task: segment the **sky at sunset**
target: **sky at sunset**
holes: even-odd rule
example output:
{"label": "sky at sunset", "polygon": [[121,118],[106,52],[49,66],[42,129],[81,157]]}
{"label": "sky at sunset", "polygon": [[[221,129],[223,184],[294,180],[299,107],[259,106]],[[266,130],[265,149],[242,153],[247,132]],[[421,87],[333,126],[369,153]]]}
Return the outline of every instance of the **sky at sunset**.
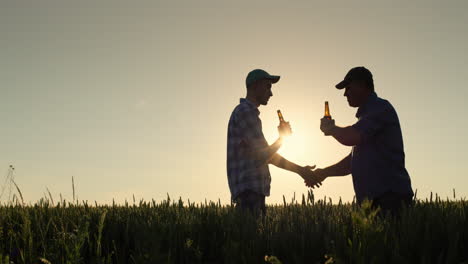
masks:
{"label": "sky at sunset", "polygon": [[[400,118],[406,154],[406,166],[419,198],[428,197],[431,191],[445,197],[452,196],[454,187],[458,198],[468,196],[468,177],[462,164],[467,164],[468,99],[468,29],[468,1],[116,1],[1,1],[0,6],[0,173],[0,184],[4,184],[10,163],[16,168],[14,175],[26,201],[35,202],[45,195],[47,187],[58,200],[59,193],[68,200],[72,198],[71,179],[73,175],[78,199],[102,203],[135,199],[160,201],[168,196],[194,201],[214,200],[229,203],[230,197],[226,173],[226,148],[227,126],[231,112],[245,94],[245,78],[250,69],[261,68],[282,78],[273,88],[273,95],[268,105],[259,107],[265,136],[271,144],[277,137],[277,109],[281,109],[286,120],[291,122],[293,133],[279,152],[286,158],[301,165],[330,166],[345,157],[351,149],[322,134],[319,127],[324,101],[329,101],[332,116],[341,127],[356,123],[356,108],[349,107],[342,92],[334,87],[353,66],[365,66],[373,72],[376,94],[392,103]],[[271,165],[272,185],[268,203],[280,203],[284,194],[289,201],[295,192],[297,197],[308,190],[299,176]],[[351,176],[326,180],[321,188],[314,191],[316,196],[351,201],[354,194]]]}

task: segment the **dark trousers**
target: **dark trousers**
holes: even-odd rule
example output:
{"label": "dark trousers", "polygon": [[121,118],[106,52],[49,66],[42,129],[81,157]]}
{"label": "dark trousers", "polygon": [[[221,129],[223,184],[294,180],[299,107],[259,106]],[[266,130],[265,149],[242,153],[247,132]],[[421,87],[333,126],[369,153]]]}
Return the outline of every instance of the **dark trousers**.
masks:
{"label": "dark trousers", "polygon": [[253,214],[257,216],[261,214],[265,215],[266,211],[265,200],[265,196],[252,191],[245,191],[238,195],[236,199],[236,207],[237,207],[243,210],[247,210],[251,212]]}
{"label": "dark trousers", "polygon": [[400,216],[400,212],[403,207],[410,207],[412,204],[412,195],[406,195],[393,192],[388,192],[373,199],[372,202],[372,206],[376,208],[380,207],[381,211],[381,215],[390,214],[393,216],[398,217]]}

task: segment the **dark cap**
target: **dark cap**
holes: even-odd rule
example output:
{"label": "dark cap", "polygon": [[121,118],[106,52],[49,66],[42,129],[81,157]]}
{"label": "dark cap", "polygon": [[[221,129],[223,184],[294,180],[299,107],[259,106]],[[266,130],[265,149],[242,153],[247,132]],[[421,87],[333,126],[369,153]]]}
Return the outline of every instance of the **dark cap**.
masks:
{"label": "dark cap", "polygon": [[271,75],[265,71],[261,69],[257,69],[250,71],[246,78],[246,85],[249,86],[255,82],[262,79],[268,79],[273,83],[279,82],[280,76],[275,75]]}
{"label": "dark cap", "polygon": [[343,81],[342,81],[335,86],[338,89],[342,89],[346,87],[352,81],[356,80],[365,81],[369,86],[369,88],[373,89],[373,78],[372,74],[367,68],[360,66],[361,67],[356,67],[351,69],[346,75]]}

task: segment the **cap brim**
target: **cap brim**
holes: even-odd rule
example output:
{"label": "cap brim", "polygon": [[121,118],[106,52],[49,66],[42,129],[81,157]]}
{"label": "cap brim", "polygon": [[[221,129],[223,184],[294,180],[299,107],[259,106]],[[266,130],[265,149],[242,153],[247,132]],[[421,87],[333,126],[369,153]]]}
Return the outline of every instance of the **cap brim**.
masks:
{"label": "cap brim", "polygon": [[349,83],[349,82],[348,80],[344,80],[334,86],[338,89],[342,89],[346,87]]}
{"label": "cap brim", "polygon": [[272,83],[276,83],[280,80],[280,76],[270,75],[270,76],[265,79],[268,79],[272,81]]}

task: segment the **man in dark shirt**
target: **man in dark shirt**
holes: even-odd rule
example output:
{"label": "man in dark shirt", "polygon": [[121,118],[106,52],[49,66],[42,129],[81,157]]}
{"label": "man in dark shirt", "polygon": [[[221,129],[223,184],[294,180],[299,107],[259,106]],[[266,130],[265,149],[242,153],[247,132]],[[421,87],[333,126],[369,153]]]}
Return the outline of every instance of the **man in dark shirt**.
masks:
{"label": "man in dark shirt", "polygon": [[344,95],[351,107],[359,107],[356,116],[358,120],[354,125],[345,127],[337,127],[333,119],[322,118],[320,128],[325,135],[334,137],[340,143],[347,146],[352,146],[352,152],[338,163],[329,167],[315,170],[316,175],[323,180],[330,176],[344,176],[352,173],[353,184],[358,204],[367,199],[372,201],[373,205],[396,215],[402,205],[410,205],[413,195],[410,178],[405,166],[405,157],[402,134],[398,117],[394,108],[388,101],[378,97],[374,90],[373,76],[369,70],[363,67],[357,67],[350,70],[343,80],[336,85],[336,89],[345,89]]}

